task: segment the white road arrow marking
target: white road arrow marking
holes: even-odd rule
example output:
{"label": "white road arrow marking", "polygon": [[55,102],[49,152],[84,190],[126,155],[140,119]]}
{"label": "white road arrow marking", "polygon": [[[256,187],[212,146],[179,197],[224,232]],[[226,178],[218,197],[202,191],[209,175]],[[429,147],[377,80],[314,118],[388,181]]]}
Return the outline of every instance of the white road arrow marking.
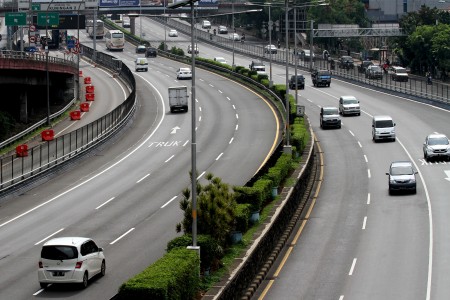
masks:
{"label": "white road arrow marking", "polygon": [[446,170],[444,171],[447,177],[448,178],[444,178],[448,181],[450,181],[450,170]]}
{"label": "white road arrow marking", "polygon": [[177,133],[175,132],[181,128],[177,126],[173,128],[172,129],[171,134],[175,134]]}

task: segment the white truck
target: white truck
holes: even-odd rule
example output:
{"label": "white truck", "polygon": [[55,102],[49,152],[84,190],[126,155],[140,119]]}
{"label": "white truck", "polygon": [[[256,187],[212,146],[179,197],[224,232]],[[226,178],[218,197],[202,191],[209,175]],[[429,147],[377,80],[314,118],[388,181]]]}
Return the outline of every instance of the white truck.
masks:
{"label": "white truck", "polygon": [[188,100],[189,96],[188,95],[187,86],[179,86],[177,87],[170,87],[168,88],[169,100],[169,105],[171,113],[175,112],[176,111],[183,111],[187,112],[188,110]]}

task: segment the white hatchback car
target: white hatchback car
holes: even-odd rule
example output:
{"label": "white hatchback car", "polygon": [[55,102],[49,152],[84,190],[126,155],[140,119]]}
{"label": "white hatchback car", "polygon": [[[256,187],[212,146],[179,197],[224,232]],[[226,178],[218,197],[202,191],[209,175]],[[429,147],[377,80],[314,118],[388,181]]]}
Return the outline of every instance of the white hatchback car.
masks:
{"label": "white hatchback car", "polygon": [[224,64],[228,64],[226,60],[222,57],[214,57],[214,61]]}
{"label": "white hatchback car", "polygon": [[103,252],[103,248],[98,247],[92,239],[83,237],[62,237],[49,240],[43,245],[38,265],[38,278],[41,288],[45,288],[48,284],[55,283],[80,283],[84,289],[88,284],[88,280],[98,274],[104,277],[106,268],[105,257]]}
{"label": "white hatchback car", "polygon": [[178,33],[177,30],[173,29],[171,29],[168,34],[169,37],[178,37]]}
{"label": "white hatchback car", "polygon": [[192,72],[190,68],[179,68],[176,73],[177,77],[177,79],[191,79],[192,77]]}

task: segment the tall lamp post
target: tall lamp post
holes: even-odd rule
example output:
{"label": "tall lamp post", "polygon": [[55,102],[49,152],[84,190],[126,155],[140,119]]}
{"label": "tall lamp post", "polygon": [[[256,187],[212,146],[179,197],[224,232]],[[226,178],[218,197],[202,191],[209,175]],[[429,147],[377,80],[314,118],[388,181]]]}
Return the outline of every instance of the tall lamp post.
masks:
{"label": "tall lamp post", "polygon": [[195,129],[196,125],[196,118],[195,101],[196,97],[195,76],[195,54],[194,31],[195,20],[194,15],[194,3],[200,0],[184,0],[174,4],[166,6],[171,9],[175,9],[184,6],[190,5],[191,11],[191,66],[192,70],[191,99],[191,133],[192,137],[191,146],[191,186],[192,208],[192,239],[193,247],[197,247],[197,210],[196,171],[196,133]]}

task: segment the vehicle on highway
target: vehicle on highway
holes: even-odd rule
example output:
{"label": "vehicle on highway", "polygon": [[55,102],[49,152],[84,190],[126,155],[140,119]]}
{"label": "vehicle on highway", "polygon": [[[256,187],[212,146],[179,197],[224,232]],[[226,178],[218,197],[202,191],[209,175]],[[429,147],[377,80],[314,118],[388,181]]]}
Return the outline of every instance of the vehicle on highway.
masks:
{"label": "vehicle on highway", "polygon": [[271,44],[270,45],[266,45],[264,48],[264,53],[271,54],[269,53],[276,54],[277,54],[277,47],[275,45]]}
{"label": "vehicle on highway", "polygon": [[363,60],[359,66],[358,64],[358,72],[361,73],[365,73],[368,67],[374,65],[372,61],[368,60],[364,60],[364,62]]}
{"label": "vehicle on highway", "polygon": [[289,82],[289,89],[304,89],[305,87],[305,79],[303,75],[292,75]]}
{"label": "vehicle on highway", "polygon": [[149,57],[157,57],[157,49],[153,47],[148,47],[146,50],[146,55],[144,56]]}
{"label": "vehicle on highway", "polygon": [[185,86],[179,86],[175,87],[170,87],[168,88],[169,100],[169,105],[171,113],[173,113],[176,111],[182,111],[187,112],[188,110],[188,97],[187,87]]}
{"label": "vehicle on highway", "polygon": [[311,80],[312,78],[313,85],[318,87],[321,86],[326,86],[330,87],[331,83],[331,73],[329,70],[321,69],[314,69],[311,73]]}
{"label": "vehicle on highway", "polygon": [[341,96],[339,100],[339,113],[344,116],[353,114],[359,116],[360,114],[360,105],[358,100],[353,96]]}
{"label": "vehicle on highway", "polygon": [[380,116],[373,116],[372,121],[372,138],[374,142],[376,142],[380,140],[390,140],[395,141],[396,139],[395,127],[396,125],[393,121],[392,117],[386,115],[382,115]]}
{"label": "vehicle on highway", "polygon": [[381,67],[376,65],[372,65],[368,66],[365,72],[365,78],[372,79],[382,79],[383,77],[383,71]]}
{"label": "vehicle on highway", "polygon": [[450,142],[446,135],[442,134],[429,134],[426,138],[423,144],[423,151],[424,157],[426,161],[430,161],[432,159],[441,159],[450,160]]}
{"label": "vehicle on highway", "polygon": [[352,57],[350,56],[343,56],[339,58],[338,67],[341,69],[347,69],[347,70],[355,68],[354,67],[354,61]]}
{"label": "vehicle on highway", "polygon": [[390,70],[391,76],[391,80],[396,81],[403,82],[407,82],[409,78],[409,76],[405,68],[401,67],[391,67]]}
{"label": "vehicle on highway", "polygon": [[416,192],[416,176],[417,172],[410,161],[395,161],[390,164],[389,172],[385,173],[389,176],[389,184],[388,182],[389,190],[389,194],[393,194],[394,191],[409,191],[415,194]]}
{"label": "vehicle on highway", "polygon": [[94,31],[93,20],[89,20],[91,21],[86,24],[86,31],[88,34],[90,38],[94,38],[94,35],[96,39],[103,39],[105,33],[106,28],[105,30],[104,22],[101,20],[96,20],[96,24],[95,33]]}
{"label": "vehicle on highway", "polygon": [[169,29],[168,36],[171,37],[178,37],[178,33],[177,30],[173,29],[171,29],[170,31]]}
{"label": "vehicle on highway", "polygon": [[221,34],[227,34],[228,32],[228,30],[226,26],[219,26],[218,29],[218,33]]}
{"label": "vehicle on highway", "polygon": [[339,115],[338,108],[334,107],[322,107],[320,113],[320,127],[324,129],[324,128],[329,127],[334,127],[341,128],[341,120]]}
{"label": "vehicle on highway", "polygon": [[222,57],[214,57],[214,61],[224,64],[228,64],[226,60]]}
{"label": "vehicle on highway", "polygon": [[[190,55],[192,52],[192,45],[189,44],[187,50],[187,51]],[[199,52],[197,44],[195,44],[194,49],[195,49],[194,52],[196,54],[200,53]]]}
{"label": "vehicle on highway", "polygon": [[191,79],[192,77],[192,73],[191,69],[186,67],[181,67],[183,68],[179,68],[176,72],[177,79]]}
{"label": "vehicle on highway", "polygon": [[122,24],[123,28],[130,28],[131,26],[130,20],[123,20]]}
{"label": "vehicle on highway", "polygon": [[45,288],[48,284],[63,283],[77,283],[86,288],[89,280],[98,274],[101,276],[105,276],[106,266],[105,257],[103,252],[103,248],[99,247],[92,239],[83,237],[61,237],[49,240],[43,245],[38,264],[38,278],[41,288]]}
{"label": "vehicle on highway", "polygon": [[[308,49],[304,49],[302,50],[298,53],[298,54],[302,60],[309,61],[310,61],[311,57],[311,51]],[[312,53],[312,58],[314,62],[315,60],[315,55],[316,54]]]}
{"label": "vehicle on highway", "polygon": [[138,45],[136,48],[136,53],[146,53],[147,48],[146,47],[145,45]]}
{"label": "vehicle on highway", "polygon": [[250,65],[249,64],[249,69],[252,71],[258,71],[256,72],[260,71],[265,72],[265,66],[263,62],[261,61],[257,62],[259,61],[252,61]]}
{"label": "vehicle on highway", "polygon": [[203,20],[201,24],[201,27],[204,29],[209,29],[211,28],[211,24],[210,21],[206,20]]}
{"label": "vehicle on highway", "polygon": [[141,70],[145,71],[146,73],[148,70],[148,61],[147,59],[143,57],[138,57],[140,58],[136,58],[135,63],[135,71],[137,72]]}
{"label": "vehicle on highway", "polygon": [[236,41],[240,41],[241,37],[240,38],[239,34],[235,33],[233,33],[229,35],[229,39]]}
{"label": "vehicle on highway", "polygon": [[125,44],[125,37],[123,32],[119,30],[110,30],[106,32],[105,37],[105,42],[107,50],[116,50],[123,51]]}

